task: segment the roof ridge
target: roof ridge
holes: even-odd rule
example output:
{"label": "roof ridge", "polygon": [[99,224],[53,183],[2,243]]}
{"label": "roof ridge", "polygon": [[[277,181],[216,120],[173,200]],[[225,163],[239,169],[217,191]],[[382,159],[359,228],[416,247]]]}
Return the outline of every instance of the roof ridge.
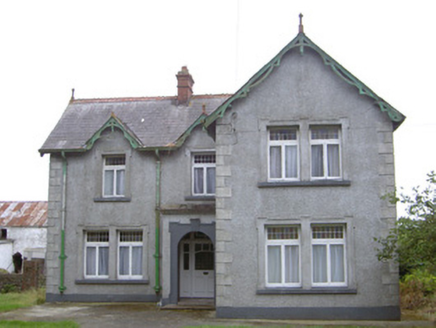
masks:
{"label": "roof ridge", "polygon": [[[125,102],[143,101],[152,100],[170,100],[177,99],[177,96],[141,96],[137,97],[121,97],[99,98],[92,98],[72,99],[69,103],[76,103],[80,104],[83,103],[102,103]],[[211,94],[193,95],[192,98],[195,99],[200,98],[204,98],[208,99],[222,97],[229,97],[233,95],[228,93],[223,93],[219,94]]]}

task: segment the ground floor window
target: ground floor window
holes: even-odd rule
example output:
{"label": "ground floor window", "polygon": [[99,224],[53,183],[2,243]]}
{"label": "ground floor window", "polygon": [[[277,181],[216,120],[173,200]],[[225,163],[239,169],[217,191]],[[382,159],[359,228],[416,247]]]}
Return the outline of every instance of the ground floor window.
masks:
{"label": "ground floor window", "polygon": [[109,231],[89,231],[86,233],[85,252],[85,277],[92,278],[108,278],[109,248]]}
{"label": "ground floor window", "polygon": [[345,240],[344,225],[312,225],[312,281],[314,286],[341,286],[346,285],[345,245]]}
{"label": "ground floor window", "polygon": [[267,271],[267,286],[300,286],[300,256],[299,229],[295,226],[282,226],[280,227],[267,227],[266,255]]}
{"label": "ground floor window", "polygon": [[[297,224],[293,225],[265,225],[265,287],[299,287],[303,286],[324,287],[340,287],[347,286],[346,228],[345,224]],[[307,272],[306,276],[302,276],[302,272]]]}
{"label": "ground floor window", "polygon": [[118,251],[118,276],[125,279],[142,278],[142,274],[143,242],[143,235],[142,231],[120,231],[118,235],[119,236]]}

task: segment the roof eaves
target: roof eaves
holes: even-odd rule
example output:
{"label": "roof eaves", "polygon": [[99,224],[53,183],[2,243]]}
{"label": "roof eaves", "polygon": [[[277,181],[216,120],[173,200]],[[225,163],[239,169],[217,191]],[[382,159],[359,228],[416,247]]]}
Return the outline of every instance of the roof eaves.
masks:
{"label": "roof eaves", "polygon": [[367,96],[373,99],[382,112],[386,112],[393,123],[395,130],[404,121],[405,116],[377,95],[363,83],[344,68],[337,62],[308,38],[303,32],[301,32],[286,46],[269,62],[264,66],[251,78],[231,97],[220,106],[206,118],[202,126],[206,129],[216,120],[224,115],[227,110],[232,107],[232,103],[238,99],[247,97],[251,89],[259,85],[270,75],[274,68],[279,67],[283,56],[292,49],[298,48],[303,56],[305,47],[309,47],[319,54],[323,60],[325,65],[329,66],[335,74],[349,84],[354,86],[358,89],[359,94]]}

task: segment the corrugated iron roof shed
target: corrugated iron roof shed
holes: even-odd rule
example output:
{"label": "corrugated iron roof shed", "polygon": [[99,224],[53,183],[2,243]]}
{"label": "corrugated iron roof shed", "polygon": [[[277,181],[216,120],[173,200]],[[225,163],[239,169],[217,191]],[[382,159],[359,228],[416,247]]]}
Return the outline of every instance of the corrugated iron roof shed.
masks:
{"label": "corrugated iron roof shed", "polygon": [[139,140],[144,147],[162,147],[175,142],[203,113],[203,105],[207,114],[211,113],[228,98],[230,94],[222,94],[218,95],[193,95],[188,105],[182,106],[177,105],[177,97],[151,97],[129,98],[89,99],[76,99],[71,101],[57,124],[40,150],[41,153],[55,152],[63,150],[82,150],[87,141],[103,126],[113,113]]}
{"label": "corrugated iron roof shed", "polygon": [[47,201],[25,202],[0,202],[0,227],[41,227],[46,226],[47,219],[48,203]]}

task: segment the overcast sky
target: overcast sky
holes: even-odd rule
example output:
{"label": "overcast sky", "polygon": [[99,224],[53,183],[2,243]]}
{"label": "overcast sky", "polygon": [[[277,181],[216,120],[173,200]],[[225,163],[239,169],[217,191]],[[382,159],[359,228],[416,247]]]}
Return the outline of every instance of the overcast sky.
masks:
{"label": "overcast sky", "polygon": [[407,188],[424,184],[427,173],[436,169],[436,112],[435,108],[436,40],[435,1],[368,0],[364,1],[268,0],[264,1],[242,0],[218,0],[101,1],[85,0],[64,1],[58,0],[0,1],[0,105],[1,117],[0,140],[2,151],[0,166],[0,200],[46,200],[48,191],[48,156],[40,157],[38,151],[68,104],[73,87],[77,98],[140,96],[170,96],[176,94],[176,73],[183,65],[187,65],[195,81],[194,94],[233,93],[298,34],[298,15],[302,11],[305,32],[308,37],[381,97],[408,117],[395,133],[396,178],[397,186]]}

